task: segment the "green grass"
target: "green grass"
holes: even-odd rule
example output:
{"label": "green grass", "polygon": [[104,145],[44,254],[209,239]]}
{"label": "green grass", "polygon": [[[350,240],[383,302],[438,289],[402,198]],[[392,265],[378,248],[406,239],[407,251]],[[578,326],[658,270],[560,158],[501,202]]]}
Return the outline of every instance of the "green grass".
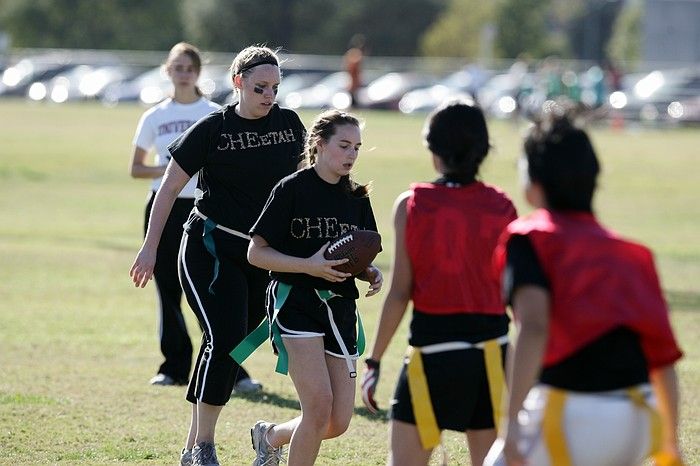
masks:
{"label": "green grass", "polygon": [[[183,398],[183,388],[154,388],[146,384],[159,362],[154,289],[138,290],[132,286],[127,273],[141,240],[142,211],[149,183],[128,177],[131,140],[142,108],[127,105],[109,109],[94,104],[33,105],[17,101],[0,101],[0,375],[0,464],[174,464],[186,434],[190,408]],[[686,355],[679,365],[682,391],[682,445],[689,464],[700,464],[700,345],[695,341],[700,332],[700,243],[697,239],[700,210],[697,159],[700,136],[699,130],[637,131],[614,132],[601,127],[591,132],[604,169],[596,205],[602,221],[626,235],[649,244],[655,250],[666,295],[671,305],[673,323]],[[413,181],[433,179],[432,166],[419,138],[424,117],[408,117],[389,113],[365,112],[364,148],[355,177],[360,181],[373,181],[373,204],[385,244],[377,263],[388,275],[392,248],[391,213],[394,198]],[[233,398],[222,414],[217,431],[219,455],[224,464],[241,465],[253,460],[247,430],[259,418],[282,421],[299,413],[290,379],[274,374],[272,354],[268,347],[254,354],[247,366],[265,385],[265,395]],[[322,445],[318,465],[384,465],[387,451],[386,420],[368,414],[358,397],[355,414],[348,433]],[[491,122],[494,150],[482,170],[485,180],[500,185],[512,196],[521,212],[527,211],[516,185],[515,163],[523,127],[501,122]],[[386,357],[377,397],[386,408],[406,344],[404,322]],[[462,435],[446,433],[445,440],[453,465],[469,462]],[[359,302],[370,337],[373,333],[382,298],[382,294]],[[195,345],[199,338],[195,318],[187,311],[188,323]],[[314,114],[303,113],[303,120],[309,124]]]}

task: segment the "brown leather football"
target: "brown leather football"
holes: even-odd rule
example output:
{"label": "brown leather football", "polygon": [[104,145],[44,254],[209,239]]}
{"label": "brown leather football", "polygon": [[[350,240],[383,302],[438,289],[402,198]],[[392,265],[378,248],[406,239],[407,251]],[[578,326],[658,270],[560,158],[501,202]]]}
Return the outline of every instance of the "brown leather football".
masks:
{"label": "brown leather football", "polygon": [[369,230],[356,230],[347,233],[332,241],[324,253],[326,259],[333,260],[347,258],[349,262],[333,267],[337,270],[352,274],[353,276],[361,274],[372,262],[381,249],[381,236],[377,232]]}

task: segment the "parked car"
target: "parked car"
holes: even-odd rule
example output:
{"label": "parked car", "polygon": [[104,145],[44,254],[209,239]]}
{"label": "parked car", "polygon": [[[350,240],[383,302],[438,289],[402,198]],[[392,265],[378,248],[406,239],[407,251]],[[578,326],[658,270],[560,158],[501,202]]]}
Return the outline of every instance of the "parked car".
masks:
{"label": "parked car", "polygon": [[95,69],[82,78],[79,85],[79,90],[83,97],[87,99],[92,99],[101,98],[106,88],[111,85],[128,81],[145,71],[144,67],[131,65],[119,64],[102,66]]}
{"label": "parked car", "polygon": [[16,64],[7,68],[3,73],[0,83],[0,96],[25,96],[30,86],[35,82],[48,80],[59,74],[67,71],[78,65],[61,61],[52,61],[48,59],[38,58],[28,58],[21,60]]}
{"label": "parked car", "polygon": [[208,65],[203,67],[198,81],[198,86],[204,95],[209,99],[217,103],[221,104],[225,103],[232,90],[232,84],[229,67],[224,65]]}
{"label": "parked car", "polygon": [[700,67],[668,70],[656,70],[649,73],[632,83],[618,93],[610,96],[610,106],[627,120],[647,122],[673,122],[679,120],[683,110],[677,105],[681,102],[686,102],[686,106],[692,106],[693,98],[700,96]]}
{"label": "parked car", "polygon": [[[305,71],[301,72],[295,72],[288,74],[285,72],[280,84],[276,98],[276,100],[280,105],[289,106],[289,105],[286,101],[288,95],[290,94],[309,87],[315,84],[328,75],[328,73],[317,71]],[[231,103],[237,100],[237,95],[235,91],[232,91],[225,100],[226,103]]]}
{"label": "parked car", "polygon": [[83,97],[79,87],[83,78],[95,70],[90,65],[78,65],[58,74],[50,79],[38,80],[31,83],[27,90],[27,97],[32,100],[37,101],[47,100],[56,103],[62,103],[71,100],[79,99]]}
{"label": "parked car", "polygon": [[283,105],[294,109],[305,108],[326,108],[332,106],[333,95],[348,88],[349,80],[349,76],[344,70],[330,74],[309,87],[303,88],[289,93],[282,99],[278,99]]}
{"label": "parked car", "polygon": [[327,72],[307,71],[305,72],[297,72],[290,74],[285,74],[278,89],[277,101],[284,101],[289,94],[314,85],[330,74]]}
{"label": "parked car", "polygon": [[428,74],[412,72],[390,72],[370,82],[366,88],[361,89],[358,93],[358,103],[360,107],[380,109],[390,109],[395,110],[399,108],[399,103],[404,95],[408,92],[426,86],[435,82],[437,77]]}
{"label": "parked car", "polygon": [[667,108],[667,112],[670,118],[674,121],[683,124],[700,124],[700,95],[671,102]]}
{"label": "parked car", "polygon": [[144,72],[132,79],[111,84],[106,87],[102,96],[102,102],[106,105],[112,106],[125,102],[140,102],[147,105],[152,105],[164,99],[172,91],[172,84],[163,67],[161,65]]}
{"label": "parked car", "polygon": [[444,101],[456,98],[461,98],[474,102],[476,93],[480,87],[484,85],[488,80],[490,73],[478,67],[468,66],[445,77],[436,84],[408,92],[400,99],[398,106],[400,111],[404,113],[410,113],[422,111],[430,111],[438,106]]}
{"label": "parked car", "polygon": [[503,118],[510,117],[518,108],[518,101],[521,89],[522,78],[510,73],[496,74],[482,86],[477,95],[479,103],[487,115],[499,118]]}
{"label": "parked car", "polygon": [[[344,71],[339,71],[327,75],[309,87],[290,92],[281,100],[278,96],[278,101],[283,105],[294,109],[303,108],[335,108],[344,109],[349,107],[351,102],[347,90],[349,83],[349,75]],[[379,76],[380,72],[372,70],[367,70],[363,72],[363,80],[371,80]]]}

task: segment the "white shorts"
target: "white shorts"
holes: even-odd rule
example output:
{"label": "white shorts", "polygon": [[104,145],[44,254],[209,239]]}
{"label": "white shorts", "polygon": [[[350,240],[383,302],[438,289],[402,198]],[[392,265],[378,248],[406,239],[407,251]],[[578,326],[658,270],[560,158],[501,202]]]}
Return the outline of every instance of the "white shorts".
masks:
{"label": "white shorts", "polygon": [[[555,429],[555,436],[568,455],[572,466],[613,466],[641,464],[649,455],[652,442],[652,424],[650,410],[633,402],[624,389],[614,391],[590,393],[566,392],[561,411],[560,428]],[[553,390],[547,385],[538,385],[530,391],[518,416],[522,435],[519,448],[525,457],[529,466],[558,466],[557,462],[552,460],[543,429],[546,408]],[[501,466],[506,464],[502,454],[503,443],[500,438],[494,444],[486,458],[483,466]],[[649,384],[636,387],[644,396],[648,406],[655,407],[655,402]]]}

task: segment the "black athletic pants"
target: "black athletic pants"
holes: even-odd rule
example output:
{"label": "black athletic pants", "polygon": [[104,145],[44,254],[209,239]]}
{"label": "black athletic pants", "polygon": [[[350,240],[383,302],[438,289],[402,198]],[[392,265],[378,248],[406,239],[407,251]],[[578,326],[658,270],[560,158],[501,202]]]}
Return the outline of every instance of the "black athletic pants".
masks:
{"label": "black athletic pants", "polygon": [[[154,270],[154,281],[156,286],[159,311],[159,327],[160,349],[165,359],[157,371],[172,377],[178,383],[187,383],[191,369],[193,348],[187,330],[181,307],[182,291],[178,276],[178,253],[184,225],[193,206],[193,198],[177,198],[165,226],[158,246],[156,262]],[[147,228],[155,194],[151,193],[146,207],[144,233]]]}
{"label": "black athletic pants", "polygon": [[217,229],[212,232],[219,264],[218,275],[213,283],[215,268],[215,258],[206,248],[203,241],[203,220],[192,214],[183,236],[180,251],[180,278],[185,295],[203,330],[201,346],[187,393],[187,400],[193,403],[199,401],[218,406],[224,405],[229,400],[237,373],[242,372],[229,354],[242,339],[259,324],[265,314],[265,292],[269,281],[268,272],[250,265],[247,258],[248,241]]}

